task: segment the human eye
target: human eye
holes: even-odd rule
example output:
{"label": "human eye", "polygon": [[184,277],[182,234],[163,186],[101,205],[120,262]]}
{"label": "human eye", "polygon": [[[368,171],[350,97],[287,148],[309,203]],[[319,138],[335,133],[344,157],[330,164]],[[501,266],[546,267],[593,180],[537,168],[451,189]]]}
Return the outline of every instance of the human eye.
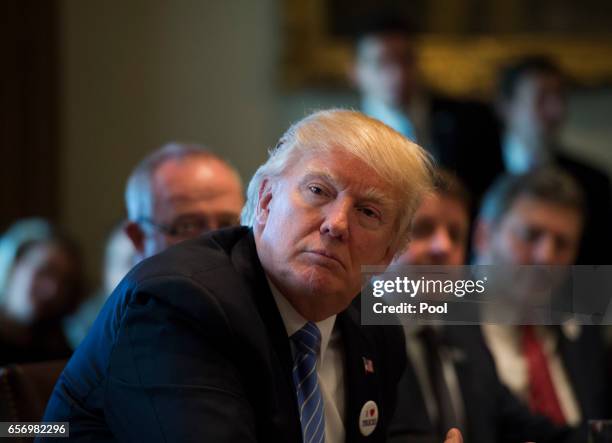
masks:
{"label": "human eye", "polygon": [[327,201],[332,196],[332,192],[329,187],[319,182],[310,182],[305,184],[304,189],[304,194],[306,201],[309,201],[313,203],[321,203]]}
{"label": "human eye", "polygon": [[461,230],[458,226],[449,226],[448,229],[449,236],[454,243],[457,243],[462,240],[463,236],[463,234]]}
{"label": "human eye", "polygon": [[569,239],[562,237],[556,237],[555,240],[556,246],[558,250],[565,250],[569,248],[570,247],[570,243]]}
{"label": "human eye", "polygon": [[362,226],[369,228],[374,228],[380,226],[382,223],[382,215],[380,211],[376,208],[369,206],[361,206],[357,208],[360,219]]}
{"label": "human eye", "polygon": [[363,208],[359,208],[359,211],[363,213],[366,217],[371,218],[379,218],[379,213],[373,209],[368,207],[361,207]]}
{"label": "human eye", "polygon": [[308,185],[308,188],[311,193],[316,195],[320,195],[324,194],[324,189],[319,185],[315,184],[312,184]]}
{"label": "human eye", "polygon": [[533,243],[537,241],[540,237],[542,233],[538,228],[531,226],[519,226],[515,231],[518,239],[526,243]]}
{"label": "human eye", "polygon": [[176,222],[173,226],[173,230],[176,236],[183,237],[193,237],[198,235],[204,232],[208,229],[208,220],[190,219],[183,219]]}
{"label": "human eye", "polygon": [[412,234],[413,238],[426,238],[433,234],[434,228],[434,223],[429,220],[425,219],[422,219],[415,221],[412,227]]}

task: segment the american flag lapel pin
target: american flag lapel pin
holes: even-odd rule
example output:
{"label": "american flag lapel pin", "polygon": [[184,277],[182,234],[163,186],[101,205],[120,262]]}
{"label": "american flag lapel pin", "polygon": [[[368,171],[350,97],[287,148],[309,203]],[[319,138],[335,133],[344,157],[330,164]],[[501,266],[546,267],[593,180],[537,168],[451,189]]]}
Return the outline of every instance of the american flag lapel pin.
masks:
{"label": "american flag lapel pin", "polygon": [[374,372],[374,366],[372,360],[362,356],[364,365],[365,373],[368,374],[373,374]]}

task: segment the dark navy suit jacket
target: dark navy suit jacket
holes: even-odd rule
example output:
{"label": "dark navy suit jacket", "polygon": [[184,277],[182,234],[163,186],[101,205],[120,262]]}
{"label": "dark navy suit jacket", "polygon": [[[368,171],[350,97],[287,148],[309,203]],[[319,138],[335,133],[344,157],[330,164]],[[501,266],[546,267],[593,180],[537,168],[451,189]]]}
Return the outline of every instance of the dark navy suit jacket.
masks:
{"label": "dark navy suit jacket", "polygon": [[[583,432],[555,426],[545,417],[533,415],[501,382],[497,375],[495,364],[482,335],[479,325],[465,325],[461,326],[444,326],[444,342],[456,357],[454,363],[462,399],[466,422],[462,430],[466,442],[475,443],[519,443],[527,441],[548,442],[583,442],[587,436]],[[408,365],[399,385],[397,410],[391,426],[392,443],[425,442],[434,442],[439,441],[434,432],[434,427],[427,413],[423,393],[415,372],[409,360]]]}
{"label": "dark navy suit jacket", "polygon": [[[298,442],[302,440],[295,390],[291,376],[292,358],[286,331],[257,256],[252,231],[243,227],[213,232],[196,240],[185,242],[143,262],[128,274],[107,302],[87,338],[75,353],[57,383],[45,415],[45,421],[70,421],[70,442]],[[403,334],[398,327],[360,327],[360,315],[354,304],[336,317],[344,343],[346,408],[345,426],[347,442],[385,442],[388,418],[394,410],[397,383],[405,366]],[[380,418],[376,430],[368,437],[361,436],[358,425],[360,410],[369,399],[378,404]],[[372,360],[374,372],[364,369],[364,358]]]}

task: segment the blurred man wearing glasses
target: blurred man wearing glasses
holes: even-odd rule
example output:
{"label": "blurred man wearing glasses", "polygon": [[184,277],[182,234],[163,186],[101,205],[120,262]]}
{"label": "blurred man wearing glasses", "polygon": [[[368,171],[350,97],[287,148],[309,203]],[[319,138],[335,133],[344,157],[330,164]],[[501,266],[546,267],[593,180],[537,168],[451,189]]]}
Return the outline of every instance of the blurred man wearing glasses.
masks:
{"label": "blurred man wearing glasses", "polygon": [[190,145],[171,143],[160,148],[142,160],[133,171],[128,180],[125,195],[129,222],[126,226],[126,232],[138,252],[139,259],[147,258],[182,240],[193,238],[207,231],[239,224],[240,212],[244,203],[241,179],[236,170],[220,158],[196,145]]}

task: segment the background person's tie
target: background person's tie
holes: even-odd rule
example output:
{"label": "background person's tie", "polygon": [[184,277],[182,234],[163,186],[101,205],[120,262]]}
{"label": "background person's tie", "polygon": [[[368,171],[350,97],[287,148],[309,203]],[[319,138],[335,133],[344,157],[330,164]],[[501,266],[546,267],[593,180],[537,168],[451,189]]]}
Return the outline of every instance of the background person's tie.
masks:
{"label": "background person's tie", "polygon": [[532,411],[546,416],[559,425],[564,425],[566,421],[557,395],[546,355],[532,325],[524,325],[522,328],[522,341],[524,357],[527,363],[529,386],[529,404]]}
{"label": "background person's tie", "polygon": [[460,420],[457,412],[454,407],[450,390],[448,385],[444,376],[444,369],[441,354],[443,346],[443,341],[439,331],[430,326],[424,326],[419,334],[422,342],[431,385],[435,398],[438,411],[437,428],[439,438],[443,439],[450,428],[454,427],[458,427],[464,431],[465,427]]}
{"label": "background person's tie", "polygon": [[312,322],[308,322],[299,330],[290,337],[296,348],[292,375],[296,390],[304,443],[321,443],[325,441],[325,426],[323,398],[319,387],[316,367],[317,357],[321,342],[321,334],[317,326]]}

